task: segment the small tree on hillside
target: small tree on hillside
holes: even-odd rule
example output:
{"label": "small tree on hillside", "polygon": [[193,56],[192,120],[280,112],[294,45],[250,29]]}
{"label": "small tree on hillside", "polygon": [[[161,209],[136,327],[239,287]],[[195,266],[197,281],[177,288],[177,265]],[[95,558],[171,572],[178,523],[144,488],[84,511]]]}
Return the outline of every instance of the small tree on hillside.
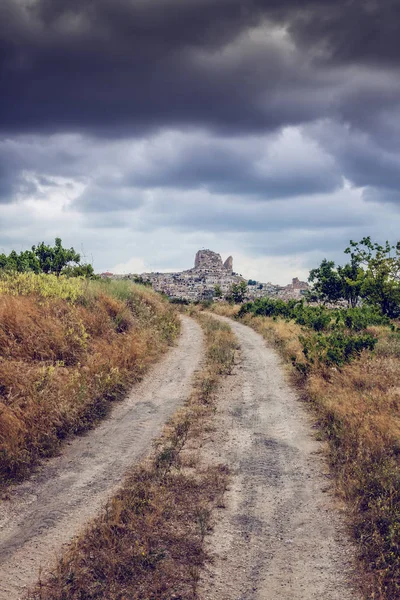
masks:
{"label": "small tree on hillside", "polygon": [[351,259],[363,269],[363,276],[360,280],[360,295],[366,303],[373,305],[378,306],[383,314],[395,319],[400,316],[400,241],[395,246],[386,241],[384,245],[371,241],[369,235],[358,242],[350,241],[350,245],[344,252],[350,255]]}
{"label": "small tree on hillside", "polygon": [[217,298],[221,298],[222,296],[222,291],[220,285],[216,284],[214,288],[214,297]]}
{"label": "small tree on hillside", "polygon": [[391,318],[396,318],[400,316],[400,242],[395,246],[387,242],[383,245],[371,241],[371,237],[365,237],[358,242],[350,241],[350,245],[344,252],[350,256],[350,262],[342,266],[335,267],[335,262],[324,259],[319,267],[310,271],[309,281],[313,284],[312,290],[308,295],[308,300],[316,300],[324,303],[329,302],[335,303],[339,300],[346,300],[351,307],[355,307],[360,299],[366,304],[377,307],[385,315]]}
{"label": "small tree on hillside", "polygon": [[313,285],[311,290],[307,295],[308,300],[334,304],[341,300],[345,300],[350,307],[355,307],[359,301],[363,279],[365,274],[358,261],[352,258],[351,262],[343,266],[335,267],[335,262],[323,259],[319,267],[311,270],[308,279]]}
{"label": "small tree on hillside", "polygon": [[62,270],[62,274],[71,277],[82,277],[92,279],[100,279],[100,277],[95,275],[93,267],[89,262],[84,264],[79,264],[72,266],[68,265]]}
{"label": "small tree on hillside", "polygon": [[311,270],[308,279],[313,285],[312,290],[309,296],[309,300],[319,301],[323,303],[330,302],[335,303],[343,297],[343,291],[342,280],[335,267],[335,263],[326,259],[323,259],[319,267]]}
{"label": "small tree on hillside", "polygon": [[242,303],[245,299],[247,292],[247,285],[245,281],[241,281],[240,283],[233,283],[229,292],[226,297],[226,300],[229,302],[238,304]]}
{"label": "small tree on hillside", "polygon": [[44,273],[53,273],[59,276],[64,268],[71,265],[71,263],[79,264],[80,260],[80,254],[76,252],[73,248],[67,249],[62,246],[61,238],[56,238],[54,247],[50,246],[42,242],[37,246],[32,246],[32,251],[39,260],[40,268]]}
{"label": "small tree on hillside", "polygon": [[1,261],[1,267],[7,270],[12,271],[24,272],[31,271],[38,273],[41,271],[39,262],[37,258],[33,252],[29,250],[23,251],[18,254],[14,249],[7,258],[2,254]]}

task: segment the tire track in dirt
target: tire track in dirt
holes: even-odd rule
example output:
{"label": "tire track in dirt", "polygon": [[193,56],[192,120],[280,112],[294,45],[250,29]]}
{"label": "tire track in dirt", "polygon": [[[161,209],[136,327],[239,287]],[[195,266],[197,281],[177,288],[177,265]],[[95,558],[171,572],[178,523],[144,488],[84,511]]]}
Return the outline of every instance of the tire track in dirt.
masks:
{"label": "tire track in dirt", "polygon": [[64,449],[62,455],[48,461],[40,471],[27,481],[11,489],[10,498],[0,506],[0,600],[16,600],[22,597],[27,587],[35,583],[42,568],[43,576],[61,553],[63,545],[69,542],[97,512],[107,499],[118,487],[127,469],[141,459],[151,449],[151,442],[161,433],[163,425],[188,396],[191,389],[192,377],[202,358],[203,336],[198,323],[186,317],[182,317],[182,332],[177,345],[146,375],[142,382],[134,387],[126,400],[114,406],[111,415],[96,428],[85,435],[75,439]]}
{"label": "tire track in dirt", "polygon": [[263,338],[249,327],[221,317],[230,324],[241,346],[240,361],[218,397],[215,429],[204,448],[209,460],[228,464],[233,474],[229,490],[225,497],[226,506],[216,512],[213,534],[207,538],[206,549],[213,559],[201,576],[199,590],[200,600],[354,600],[359,597],[352,588],[354,551],[346,536],[344,524],[332,494],[328,471],[322,455],[322,443],[314,439],[310,417],[286,379],[281,361],[275,351],[267,347]]}

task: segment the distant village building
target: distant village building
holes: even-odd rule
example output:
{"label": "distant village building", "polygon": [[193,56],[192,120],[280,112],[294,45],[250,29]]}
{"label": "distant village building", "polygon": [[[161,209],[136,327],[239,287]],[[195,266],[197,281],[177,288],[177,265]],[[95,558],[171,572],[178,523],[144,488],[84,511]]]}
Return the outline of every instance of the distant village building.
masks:
{"label": "distant village building", "polygon": [[227,294],[234,283],[240,283],[243,278],[233,274],[233,260],[231,256],[223,263],[220,255],[210,250],[199,250],[196,255],[193,268],[179,273],[142,273],[143,279],[150,281],[153,287],[157,291],[162,292],[172,298],[193,301],[214,298],[215,286],[219,286],[223,295]]}
{"label": "distant village building", "polygon": [[233,272],[233,259],[230,255],[223,264],[221,255],[209,250],[199,250],[196,254],[193,268],[182,272],[174,273],[162,273],[158,272],[144,273],[139,276],[135,274],[124,275],[114,275],[105,272],[101,277],[112,277],[118,279],[124,278],[134,280],[142,279],[149,282],[156,291],[164,293],[170,298],[191,301],[197,301],[215,298],[215,289],[217,285],[222,293],[222,298],[229,293],[233,284],[238,284],[243,281],[247,282],[247,299],[252,300],[263,297],[272,297],[286,299],[294,298],[299,300],[309,288],[308,284],[296,278],[292,278],[292,283],[286,286],[281,286],[270,283],[262,283],[252,280],[248,281]]}

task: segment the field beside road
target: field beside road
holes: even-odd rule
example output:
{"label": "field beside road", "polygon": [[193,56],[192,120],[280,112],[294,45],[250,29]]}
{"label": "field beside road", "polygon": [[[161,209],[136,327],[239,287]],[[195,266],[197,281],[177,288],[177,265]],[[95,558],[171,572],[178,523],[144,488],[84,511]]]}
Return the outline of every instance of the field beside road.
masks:
{"label": "field beside road", "polygon": [[3,486],[8,482],[26,476],[41,459],[55,454],[65,438],[88,429],[104,417],[113,401],[122,397],[132,383],[140,380],[148,368],[173,343],[180,329],[179,319],[171,306],[152,290],[126,282],[94,281],[29,273],[16,273],[11,275],[3,274],[0,278],[0,481]]}

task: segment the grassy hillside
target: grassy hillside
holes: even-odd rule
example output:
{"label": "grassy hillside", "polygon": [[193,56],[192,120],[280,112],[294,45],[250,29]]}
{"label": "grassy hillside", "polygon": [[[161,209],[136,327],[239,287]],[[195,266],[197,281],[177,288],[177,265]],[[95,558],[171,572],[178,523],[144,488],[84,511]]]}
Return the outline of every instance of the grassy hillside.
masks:
{"label": "grassy hillside", "polygon": [[[308,320],[289,313],[287,318],[260,316],[262,302],[249,305],[249,310],[222,304],[213,306],[213,311],[226,316],[237,317],[240,310],[242,322],[252,327],[280,351],[283,357],[297,368],[294,372],[304,391],[304,397],[314,408],[325,439],[329,442],[329,456],[336,482],[337,491],[349,506],[354,537],[357,541],[365,572],[363,580],[366,598],[391,600],[400,596],[400,352],[400,334],[396,323],[382,326],[368,324],[368,320],[376,320],[375,316],[366,316],[366,322],[358,319],[355,332],[349,325],[355,323],[345,317],[358,314],[353,311],[344,315],[344,323],[338,325],[335,311],[323,310],[325,323],[321,331],[315,331],[315,312]],[[345,356],[340,352],[347,339],[374,339],[374,351],[360,348],[351,355]],[[264,307],[272,303],[266,300]]]}
{"label": "grassy hillside", "polygon": [[88,428],[105,415],[111,402],[121,397],[132,383],[140,379],[148,367],[173,341],[179,330],[179,321],[171,306],[151,290],[127,282],[93,281],[27,273],[0,276],[0,482],[26,475],[40,458],[54,454],[64,437]]}

